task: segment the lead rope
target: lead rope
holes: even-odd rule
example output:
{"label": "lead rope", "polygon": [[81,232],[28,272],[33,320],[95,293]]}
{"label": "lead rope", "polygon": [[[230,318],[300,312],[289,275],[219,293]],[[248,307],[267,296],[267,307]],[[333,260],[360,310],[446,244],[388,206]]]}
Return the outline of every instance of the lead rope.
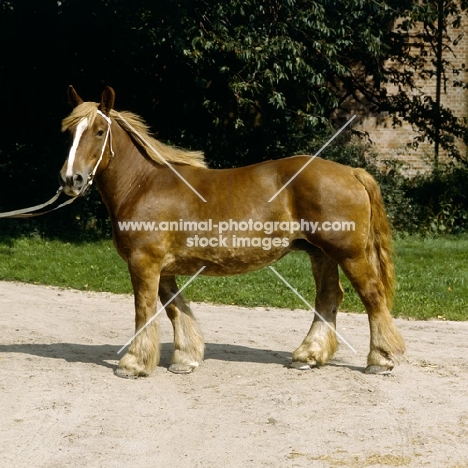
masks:
{"label": "lead rope", "polygon": [[40,210],[53,203],[58,199],[63,191],[63,186],[60,186],[54,196],[46,202],[32,207],[6,212],[0,213],[0,218],[27,218],[39,216],[52,212],[72,203],[78,198],[86,193],[93,183],[96,172],[102,160],[107,142],[109,139],[111,159],[115,154],[112,147],[112,135],[110,131],[111,127],[111,119],[99,110],[97,112],[107,121],[108,125],[104,142],[102,147],[101,154],[91,173],[89,174],[86,186],[79,195],[71,198],[50,210],[38,213],[31,213]]}
{"label": "lead rope", "polygon": [[46,202],[42,204],[27,208],[6,212],[0,213],[0,218],[24,218],[38,216],[50,212],[74,201],[76,197],[69,200],[55,208],[42,213],[30,213],[39,210],[51,204],[57,200],[63,191],[63,187],[59,187],[56,193],[51,199]]}

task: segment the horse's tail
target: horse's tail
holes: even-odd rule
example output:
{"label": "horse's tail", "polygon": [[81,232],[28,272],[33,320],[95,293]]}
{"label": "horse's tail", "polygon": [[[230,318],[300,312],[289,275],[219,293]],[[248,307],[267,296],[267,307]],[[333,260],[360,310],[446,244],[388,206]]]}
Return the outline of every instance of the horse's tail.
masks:
{"label": "horse's tail", "polygon": [[392,305],[396,281],[393,260],[393,252],[391,230],[385,209],[379,186],[373,177],[363,169],[355,168],[354,175],[364,187],[369,195],[371,212],[370,231],[366,250],[367,258],[380,278],[384,288],[383,293],[389,310]]}

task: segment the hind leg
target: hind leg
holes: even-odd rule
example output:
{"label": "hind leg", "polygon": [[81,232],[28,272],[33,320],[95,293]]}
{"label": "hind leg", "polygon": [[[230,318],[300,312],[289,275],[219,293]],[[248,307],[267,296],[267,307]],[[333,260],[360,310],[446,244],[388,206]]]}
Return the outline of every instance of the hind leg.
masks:
{"label": "hind leg", "polygon": [[338,266],[336,262],[328,257],[321,250],[317,250],[310,254],[313,272],[317,290],[315,302],[315,308],[322,318],[315,314],[312,325],[307,335],[299,348],[295,350],[293,354],[291,367],[302,370],[310,369],[311,367],[324,364],[334,356],[338,345],[335,331],[336,325],[336,317],[339,305],[343,297],[343,291],[339,281]]}
{"label": "hind leg", "polygon": [[367,311],[370,328],[370,351],[368,355],[366,373],[382,374],[390,372],[405,351],[404,341],[394,323],[388,308],[384,292],[384,286],[366,258],[355,258],[345,260],[341,265],[345,273],[358,293]]}
{"label": "hind leg", "polygon": [[171,372],[184,374],[189,373],[203,360],[204,352],[204,341],[202,333],[189,307],[180,294],[173,300],[173,296],[179,291],[174,276],[169,277],[162,277],[160,283],[159,291],[161,302],[166,305],[166,311],[168,316],[172,323],[174,331],[174,352],[169,369]]}

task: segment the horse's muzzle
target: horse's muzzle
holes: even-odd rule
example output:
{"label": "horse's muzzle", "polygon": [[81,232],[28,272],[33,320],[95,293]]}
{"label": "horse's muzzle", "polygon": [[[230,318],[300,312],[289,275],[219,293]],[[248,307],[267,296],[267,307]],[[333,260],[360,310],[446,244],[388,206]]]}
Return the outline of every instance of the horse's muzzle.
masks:
{"label": "horse's muzzle", "polygon": [[83,175],[78,173],[71,176],[65,176],[64,178],[60,172],[59,177],[59,182],[63,189],[65,193],[69,196],[77,196],[83,193],[86,188],[86,180]]}

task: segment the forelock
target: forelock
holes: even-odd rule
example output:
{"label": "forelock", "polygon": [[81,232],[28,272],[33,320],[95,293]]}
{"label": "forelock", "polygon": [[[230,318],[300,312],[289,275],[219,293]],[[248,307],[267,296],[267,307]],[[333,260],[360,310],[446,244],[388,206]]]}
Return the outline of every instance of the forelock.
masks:
{"label": "forelock", "polygon": [[63,119],[62,124],[62,133],[70,128],[75,127],[82,119],[87,118],[88,120],[88,125],[92,126],[96,117],[98,108],[98,103],[92,102],[83,102],[74,108],[70,115]]}

